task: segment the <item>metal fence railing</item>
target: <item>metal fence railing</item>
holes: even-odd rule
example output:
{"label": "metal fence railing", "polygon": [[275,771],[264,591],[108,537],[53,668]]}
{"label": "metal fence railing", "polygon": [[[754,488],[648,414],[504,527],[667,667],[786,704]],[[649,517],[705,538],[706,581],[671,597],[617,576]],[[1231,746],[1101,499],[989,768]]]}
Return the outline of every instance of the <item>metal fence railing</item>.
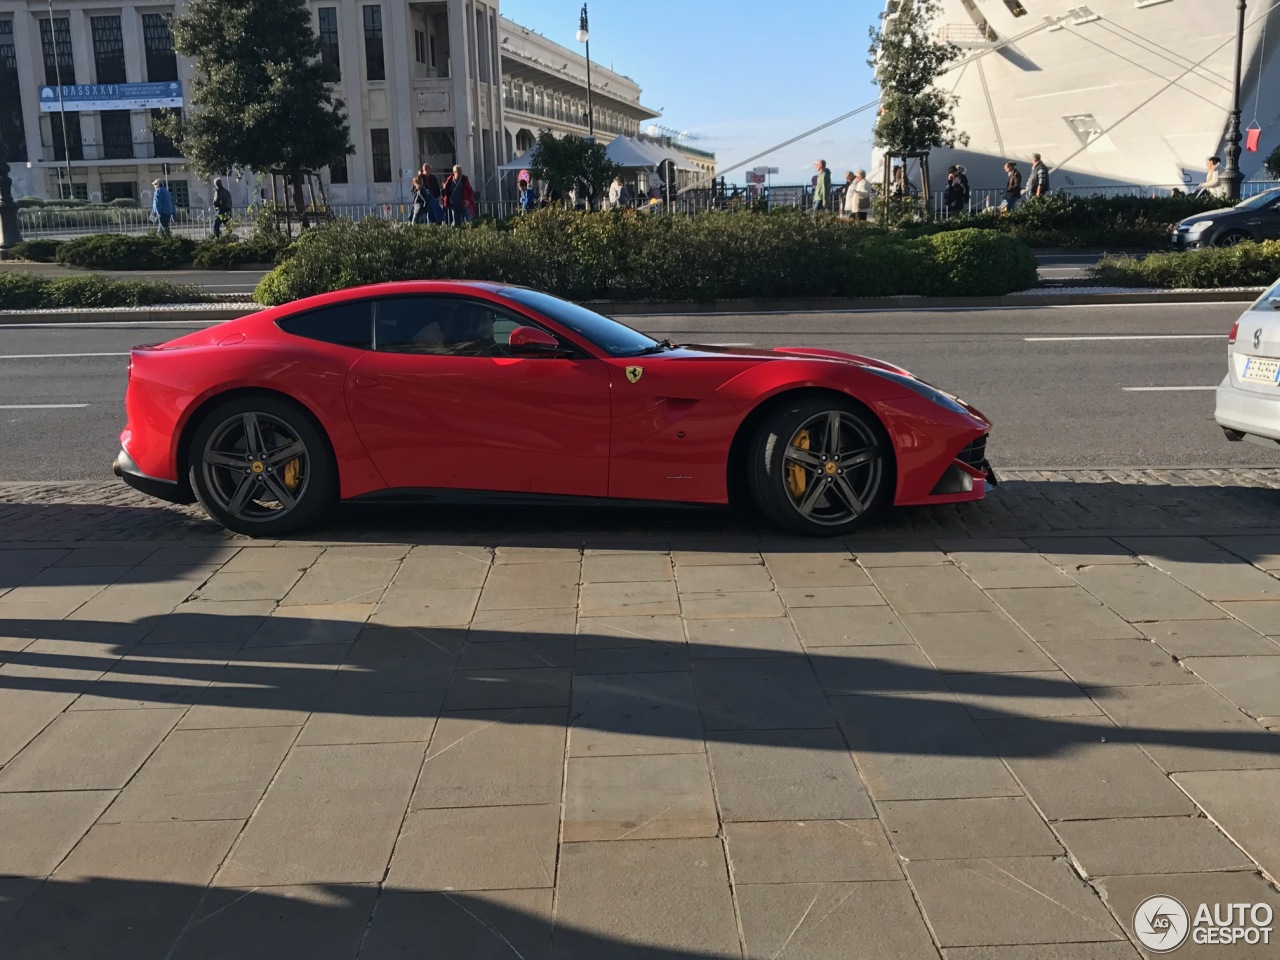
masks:
{"label": "metal fence railing", "polygon": [[[1175,191],[1185,194],[1197,193],[1198,185],[1177,184],[1145,185],[1070,186],[1051,189],[1052,194],[1082,197],[1122,197],[1155,198],[1175,196]],[[1004,202],[1005,189],[996,187],[972,189],[968,205],[958,213],[973,213],[999,208]],[[1273,188],[1280,186],[1280,181],[1246,181],[1241,186],[1241,198],[1246,199]],[[931,214],[938,219],[944,219],[956,214],[947,208],[944,195],[940,192],[931,197]]]}

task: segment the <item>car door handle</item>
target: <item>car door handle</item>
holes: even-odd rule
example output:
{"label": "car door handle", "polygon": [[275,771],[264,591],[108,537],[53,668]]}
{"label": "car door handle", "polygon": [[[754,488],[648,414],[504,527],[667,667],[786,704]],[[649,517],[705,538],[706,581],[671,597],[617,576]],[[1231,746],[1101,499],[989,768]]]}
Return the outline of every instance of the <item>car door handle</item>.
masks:
{"label": "car door handle", "polygon": [[379,381],[374,377],[367,375],[358,375],[352,381],[352,386],[358,388],[365,388],[377,386]]}

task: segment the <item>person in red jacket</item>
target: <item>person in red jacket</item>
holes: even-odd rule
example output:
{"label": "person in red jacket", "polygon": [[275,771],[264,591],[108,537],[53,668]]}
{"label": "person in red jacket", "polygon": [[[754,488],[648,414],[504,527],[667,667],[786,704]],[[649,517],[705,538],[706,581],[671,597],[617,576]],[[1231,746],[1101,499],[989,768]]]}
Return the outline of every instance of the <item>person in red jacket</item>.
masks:
{"label": "person in red jacket", "polygon": [[468,179],[463,173],[460,165],[455,165],[441,190],[441,197],[450,225],[461,227],[475,215],[475,199],[473,190]]}

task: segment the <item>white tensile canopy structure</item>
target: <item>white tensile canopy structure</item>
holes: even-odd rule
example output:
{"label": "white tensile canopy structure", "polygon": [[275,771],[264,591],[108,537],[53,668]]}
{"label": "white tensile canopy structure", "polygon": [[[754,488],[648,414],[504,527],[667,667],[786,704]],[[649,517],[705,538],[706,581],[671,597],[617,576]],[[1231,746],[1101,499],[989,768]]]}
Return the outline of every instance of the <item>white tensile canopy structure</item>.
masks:
{"label": "white tensile canopy structure", "polygon": [[[612,161],[625,169],[655,170],[666,162],[671,162],[676,169],[691,170],[696,169],[688,160],[675,150],[658,143],[622,136],[618,136],[606,146],[606,154]],[[503,171],[532,169],[533,148],[499,167]]]}

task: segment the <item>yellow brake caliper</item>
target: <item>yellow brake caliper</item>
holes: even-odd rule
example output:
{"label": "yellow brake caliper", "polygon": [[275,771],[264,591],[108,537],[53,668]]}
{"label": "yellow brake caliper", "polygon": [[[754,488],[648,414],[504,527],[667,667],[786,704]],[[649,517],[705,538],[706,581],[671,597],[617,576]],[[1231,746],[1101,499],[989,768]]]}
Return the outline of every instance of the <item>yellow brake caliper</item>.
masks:
{"label": "yellow brake caliper", "polygon": [[[795,463],[787,464],[787,481],[790,492],[794,497],[799,498],[804,495],[807,485],[807,474],[803,466]],[[792,444],[795,449],[810,450],[810,436],[808,430],[801,430],[797,435]]]}
{"label": "yellow brake caliper", "polygon": [[291,492],[297,491],[300,483],[301,463],[301,458],[294,458],[285,464],[282,471],[282,475],[283,481],[287,489]]}

